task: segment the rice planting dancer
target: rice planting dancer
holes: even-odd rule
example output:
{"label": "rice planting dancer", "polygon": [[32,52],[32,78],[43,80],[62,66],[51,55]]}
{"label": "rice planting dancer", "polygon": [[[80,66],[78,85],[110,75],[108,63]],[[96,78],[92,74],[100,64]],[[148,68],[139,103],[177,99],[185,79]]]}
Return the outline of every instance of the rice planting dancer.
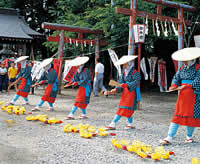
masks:
{"label": "rice planting dancer", "polygon": [[177,61],[181,61],[183,62],[183,66],[177,71],[172,80],[172,84],[170,88],[169,87],[169,91],[179,90],[179,93],[175,108],[174,116],[173,116],[168,132],[168,136],[165,138],[160,140],[160,143],[164,145],[167,144],[171,144],[176,133],[180,125],[182,126],[186,126],[187,128],[187,133],[185,141],[186,143],[190,143],[193,142],[192,136],[194,131],[195,126],[196,127],[200,127],[200,69],[200,65],[196,64],[196,60],[200,55],[200,48],[186,48],[175,52],[172,56],[173,59]]}
{"label": "rice planting dancer", "polygon": [[120,86],[116,87],[116,88],[111,90],[108,94],[112,94],[118,92],[122,92],[121,101],[120,99],[119,107],[114,118],[110,124],[106,127],[107,130],[111,130],[116,129],[116,124],[122,116],[128,118],[128,125],[124,128],[126,129],[130,129],[134,128],[133,123],[133,118],[132,116],[134,112],[137,108],[137,98],[136,89],[141,79],[141,76],[139,72],[138,73],[134,67],[134,63],[132,61],[138,57],[136,56],[124,56],[115,64],[122,65],[123,65],[124,70],[122,75],[119,80]]}
{"label": "rice planting dancer", "polygon": [[53,105],[54,101],[55,102],[58,90],[58,85],[57,74],[53,67],[53,64],[51,64],[53,60],[53,58],[47,58],[49,59],[45,59],[40,65],[41,70],[42,68],[44,69],[44,73],[43,74],[39,80],[36,84],[32,85],[32,87],[35,87],[39,85],[47,83],[47,88],[46,86],[44,94],[41,98],[40,102],[36,107],[31,110],[33,111],[39,111],[41,107],[44,103],[45,101],[48,102],[49,106],[49,108],[47,110],[51,111],[54,110]]}
{"label": "rice planting dancer", "polygon": [[31,73],[31,71],[32,67],[28,65],[28,64],[26,60],[29,56],[22,56],[18,58],[15,62],[16,63],[20,63],[21,65],[20,71],[16,77],[17,80],[13,83],[10,85],[14,85],[16,84],[20,81],[21,81],[19,85],[18,90],[16,93],[15,97],[11,100],[10,104],[13,105],[14,105],[16,101],[17,101],[20,96],[24,98],[25,102],[24,106],[25,105],[28,105],[29,103],[28,99],[28,95],[30,91],[30,86],[32,82]]}
{"label": "rice planting dancer", "polygon": [[85,68],[84,65],[89,59],[88,57],[78,57],[74,59],[69,63],[71,67],[72,66],[76,66],[77,70],[76,74],[74,76],[72,82],[71,82],[64,87],[66,87],[72,85],[76,87],[77,86],[79,87],[78,90],[72,110],[68,116],[64,119],[71,120],[69,119],[74,119],[74,114],[78,108],[80,108],[82,112],[82,115],[78,118],[82,119],[86,119],[87,118],[86,113],[86,108],[89,103],[91,92],[91,77],[88,68]]}

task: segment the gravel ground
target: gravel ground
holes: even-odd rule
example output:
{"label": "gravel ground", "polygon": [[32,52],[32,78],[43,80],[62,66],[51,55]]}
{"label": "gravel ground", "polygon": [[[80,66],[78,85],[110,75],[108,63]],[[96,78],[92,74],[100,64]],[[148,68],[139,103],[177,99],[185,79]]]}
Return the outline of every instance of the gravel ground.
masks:
{"label": "gravel ground", "polygon": [[[9,115],[6,112],[0,111],[0,164],[66,164],[70,163],[77,164],[100,164],[107,163],[132,164],[155,163],[152,159],[142,159],[137,156],[126,151],[119,150],[113,147],[111,143],[111,138],[125,139],[132,140],[138,139],[141,141],[151,145],[154,147],[159,146],[159,139],[166,137],[170,121],[173,115],[174,107],[177,98],[177,94],[171,93],[154,93],[142,93],[142,97],[141,110],[136,111],[134,114],[134,122],[136,129],[128,130],[129,131],[123,129],[127,122],[126,118],[122,118],[117,125],[117,130],[114,132],[118,135],[114,137],[109,136],[104,138],[99,137],[88,139],[80,138],[79,134],[64,133],[63,128],[66,123],[76,124],[83,123],[88,123],[97,127],[108,125],[112,119],[119,103],[120,95],[114,95],[107,97],[95,97],[91,96],[91,102],[87,109],[89,119],[85,120],[78,120],[66,121],[62,124],[56,125],[48,125],[38,122],[29,122],[25,120],[25,116]],[[172,145],[164,147],[168,150],[174,151],[176,155],[167,160],[157,161],[156,163],[176,164],[187,164],[191,163],[193,157],[199,156],[200,150],[200,129],[196,128],[193,139],[196,141],[190,144],[185,144],[184,141],[186,134],[186,127],[180,127]],[[36,114],[46,114],[50,116],[62,119],[71,111],[76,92],[76,90],[66,89],[63,95],[59,95],[56,101],[55,106],[56,111],[52,112],[45,111],[48,107],[47,102],[43,106],[41,112],[36,112]],[[27,114],[38,103],[43,92],[43,90],[37,89],[35,95],[29,95],[30,105],[26,106]],[[0,101],[9,102],[14,95],[14,91],[9,94],[11,95],[1,94]],[[4,122],[9,119],[13,119],[17,122],[9,126]],[[82,113],[78,109],[75,115],[77,118]],[[23,99],[19,99],[16,105],[19,105],[23,103]]]}

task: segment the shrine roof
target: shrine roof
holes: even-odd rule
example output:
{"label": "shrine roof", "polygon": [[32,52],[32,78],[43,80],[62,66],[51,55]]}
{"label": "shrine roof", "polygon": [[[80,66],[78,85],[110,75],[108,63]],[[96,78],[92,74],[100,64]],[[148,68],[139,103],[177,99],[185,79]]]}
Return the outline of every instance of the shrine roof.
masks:
{"label": "shrine roof", "polygon": [[17,41],[31,41],[33,38],[42,37],[43,35],[31,29],[25,22],[22,16],[19,15],[17,10],[15,9],[0,8],[0,29],[0,40]]}

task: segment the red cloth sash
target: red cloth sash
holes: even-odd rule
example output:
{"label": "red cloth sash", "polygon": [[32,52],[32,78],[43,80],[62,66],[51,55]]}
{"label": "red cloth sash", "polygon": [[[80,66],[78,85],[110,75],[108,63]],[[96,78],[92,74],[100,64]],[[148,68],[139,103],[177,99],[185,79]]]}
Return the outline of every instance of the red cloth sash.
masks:
{"label": "red cloth sash", "polygon": [[[174,115],[172,119],[172,122],[180,125],[195,127],[200,127],[200,119],[197,119],[193,118],[195,102],[196,98],[196,94],[195,94],[193,89],[192,88],[189,84],[181,84],[187,86],[185,89],[181,90],[180,91],[177,102],[175,107],[175,111]],[[196,72],[200,66],[199,64],[197,64],[195,70]],[[182,69],[183,67],[179,68]]]}
{"label": "red cloth sash", "polygon": [[57,98],[52,97],[48,97],[42,96],[41,100],[51,103],[54,103],[56,99]]}
{"label": "red cloth sash", "polygon": [[23,78],[22,78],[21,82],[18,88],[18,89],[23,90],[24,90],[25,87],[27,82],[27,79]]}
{"label": "red cloth sash", "polygon": [[[134,102],[135,97],[136,93],[135,91],[131,91],[131,92],[127,89],[129,88],[124,88],[122,94],[119,105],[119,107],[116,113],[117,114],[121,116],[128,117],[128,118],[131,117],[134,112],[134,110],[126,109],[127,108],[123,108],[121,107],[126,107],[133,108]],[[133,76],[136,71],[135,69],[132,74]]]}
{"label": "red cloth sash", "polygon": [[[193,117],[194,105],[195,104],[196,94],[195,95],[194,91],[191,86],[189,88],[189,86],[184,89],[180,90],[180,91],[177,102],[175,108],[175,115],[187,117]],[[181,85],[185,85],[187,84],[183,84]]]}
{"label": "red cloth sash", "polygon": [[133,108],[133,105],[136,93],[135,91],[130,92],[128,89],[129,88],[124,88],[122,94],[121,99],[119,105],[120,106],[117,111],[116,114],[121,115],[119,116],[129,117],[127,118],[131,117],[134,112],[134,110],[130,110],[125,108],[119,108],[122,107],[126,107]]}
{"label": "red cloth sash", "polygon": [[22,97],[27,97],[29,93],[30,92],[26,92],[20,91],[18,90],[16,94]]}
{"label": "red cloth sash", "polygon": [[74,106],[84,109],[86,109],[86,108],[88,104],[85,103],[86,93],[86,89],[85,88],[80,86],[77,93],[75,100]]}
{"label": "red cloth sash", "polygon": [[53,87],[53,84],[48,84],[46,88],[43,96],[46,97],[50,97],[51,92]]}
{"label": "red cloth sash", "polygon": [[77,93],[75,100],[75,102],[85,103],[86,91],[86,89],[85,88],[80,86]]}

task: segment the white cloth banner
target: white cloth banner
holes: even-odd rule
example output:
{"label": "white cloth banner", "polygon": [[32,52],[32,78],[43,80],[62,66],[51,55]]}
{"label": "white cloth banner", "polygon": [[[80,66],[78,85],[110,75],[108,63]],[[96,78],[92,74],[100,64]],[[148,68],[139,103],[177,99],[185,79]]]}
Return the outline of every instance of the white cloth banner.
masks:
{"label": "white cloth banner", "polygon": [[42,62],[38,61],[34,61],[34,64],[31,71],[32,79],[32,80],[36,80],[36,81],[40,79],[40,78],[44,72],[44,70],[40,68],[40,63]]}
{"label": "white cloth banner", "polygon": [[155,68],[158,57],[151,57],[148,59],[150,70],[150,79],[152,82],[153,83],[154,83],[155,73]]}
{"label": "white cloth banner", "polygon": [[119,75],[120,77],[122,73],[121,72],[121,67],[120,66],[115,64],[118,60],[118,57],[114,50],[110,49],[108,49],[109,54],[112,61],[117,70],[118,70]]}
{"label": "white cloth banner", "polygon": [[65,78],[69,71],[70,71],[71,65],[70,67],[69,62],[72,60],[65,60],[65,65],[63,75],[63,80],[66,81]]}
{"label": "white cloth banner", "polygon": [[140,62],[140,67],[144,75],[146,81],[147,79],[148,81],[148,74],[146,70],[146,69],[145,59],[144,56]]}
{"label": "white cloth banner", "polygon": [[158,63],[158,85],[160,88],[160,92],[166,92],[167,90],[167,79],[166,66],[166,62],[161,60],[159,60]]}

